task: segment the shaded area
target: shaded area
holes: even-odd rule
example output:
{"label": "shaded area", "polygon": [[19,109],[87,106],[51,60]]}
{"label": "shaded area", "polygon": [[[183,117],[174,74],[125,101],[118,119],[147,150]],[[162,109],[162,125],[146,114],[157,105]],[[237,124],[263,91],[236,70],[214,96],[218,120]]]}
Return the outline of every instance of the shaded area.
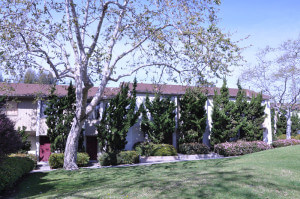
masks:
{"label": "shaded area", "polygon": [[271,150],[248,155],[232,159],[222,159],[202,161],[197,161],[181,162],[134,167],[109,168],[95,169],[81,169],[77,171],[69,171],[59,170],[46,173],[37,173],[31,174],[22,182],[18,188],[17,198],[44,198],[62,198],[66,197],[71,198],[173,198],[282,198],[297,198],[300,194],[300,172],[297,165],[300,165],[300,160],[294,158],[300,155],[300,146],[292,149]]}

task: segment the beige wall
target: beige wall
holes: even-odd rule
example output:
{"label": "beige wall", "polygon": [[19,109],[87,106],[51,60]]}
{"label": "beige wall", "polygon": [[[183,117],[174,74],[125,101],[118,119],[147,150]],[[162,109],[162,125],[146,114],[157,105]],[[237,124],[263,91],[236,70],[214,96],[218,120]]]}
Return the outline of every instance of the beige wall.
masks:
{"label": "beige wall", "polygon": [[20,99],[15,102],[13,102],[13,104],[15,103],[17,108],[17,110],[15,111],[7,111],[7,113],[8,117],[14,121],[16,129],[19,127],[25,126],[26,127],[26,131],[35,131],[36,129],[36,123],[37,109],[37,105],[33,100],[25,99]]}

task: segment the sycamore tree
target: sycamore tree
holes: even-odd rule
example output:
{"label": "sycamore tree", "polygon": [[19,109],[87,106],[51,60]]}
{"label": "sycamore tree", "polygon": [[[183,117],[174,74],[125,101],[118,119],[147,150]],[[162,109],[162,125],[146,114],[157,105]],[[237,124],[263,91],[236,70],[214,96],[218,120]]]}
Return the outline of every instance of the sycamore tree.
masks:
{"label": "sycamore tree", "polygon": [[[218,26],[217,7],[221,0],[147,0],[143,1],[135,0],[101,0],[97,1],[85,0],[46,1],[32,0],[22,0],[0,1],[0,39],[1,43],[0,50],[0,61],[6,72],[14,74],[18,71],[22,74],[25,69],[29,67],[51,71],[59,82],[67,78],[73,78],[76,91],[76,108],[75,115],[65,148],[64,168],[69,170],[78,169],[76,164],[78,139],[83,125],[87,117],[94,109],[102,98],[104,90],[109,81],[117,81],[123,77],[131,75],[141,69],[152,71],[156,69],[171,76],[175,72],[186,81],[197,79],[201,80],[230,73],[228,66],[236,65],[240,58],[239,49],[230,39],[230,35],[222,33]],[[94,86],[98,87],[97,92],[89,103],[87,102],[88,90]]]}
{"label": "sycamore tree", "polygon": [[[259,89],[264,93],[270,96],[272,102],[277,113],[281,112],[280,115],[285,114],[280,110],[286,110],[285,116],[287,119],[286,137],[289,139],[291,138],[291,112],[296,105],[300,103],[300,34],[297,39],[284,42],[276,48],[267,47],[259,52],[257,55],[257,63],[256,65],[245,70],[242,76],[242,79],[245,83],[253,85],[253,87]],[[275,116],[275,126],[277,120]],[[274,132],[276,133],[276,126]]]}

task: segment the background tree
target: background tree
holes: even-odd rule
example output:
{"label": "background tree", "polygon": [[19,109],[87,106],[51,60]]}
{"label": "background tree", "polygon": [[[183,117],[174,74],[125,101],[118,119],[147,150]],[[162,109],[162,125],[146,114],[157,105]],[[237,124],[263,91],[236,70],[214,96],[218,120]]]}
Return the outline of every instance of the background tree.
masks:
{"label": "background tree", "polygon": [[[249,68],[245,70],[242,76],[243,81],[249,85],[250,84],[264,93],[270,96],[275,110],[278,112],[284,109],[286,110],[285,115],[287,119],[286,122],[287,122],[286,135],[287,139],[291,139],[291,112],[299,101],[300,95],[300,64],[300,34],[297,39],[284,42],[279,46],[275,48],[272,48],[268,46],[257,54],[257,59],[258,64]],[[274,128],[276,135],[278,128]],[[280,135],[283,132],[279,132]],[[277,120],[275,116],[275,121]]]}
{"label": "background tree", "polygon": [[205,104],[208,98],[200,91],[202,90],[192,90],[190,89],[186,91],[186,92],[179,101],[180,107],[179,130],[179,143],[191,143],[195,142],[202,143],[203,135],[205,131],[206,127],[207,113],[206,115]]}
{"label": "background tree", "polygon": [[[141,130],[150,141],[156,144],[160,144],[163,143],[168,144],[172,144],[172,135],[175,131],[175,105],[173,101],[168,97],[166,98],[162,97],[158,94],[156,94],[154,99],[151,102],[148,95],[147,95],[144,108],[144,104],[141,104],[140,109],[142,113]],[[148,112],[150,117],[148,119]]]}
{"label": "background tree", "polygon": [[[44,113],[47,117],[46,119],[46,123],[48,127],[47,134],[51,143],[51,150],[52,152],[56,151],[63,152],[65,151],[65,146],[69,132],[71,128],[72,120],[74,119],[75,111],[75,89],[70,81],[67,94],[68,95],[60,97],[55,94],[56,89],[54,85],[51,89],[50,94],[47,100],[46,107]],[[78,146],[80,151],[84,150],[83,149],[82,137]]]}
{"label": "background tree", "polygon": [[27,69],[24,76],[19,82],[30,84],[53,84],[55,83],[55,79],[52,74],[52,73],[41,71],[40,70],[37,74],[34,69],[28,68],[30,69]]}
{"label": "background tree", "polygon": [[291,128],[292,132],[292,136],[296,136],[298,133],[299,130],[300,132],[300,118],[297,113],[298,112],[294,113],[293,113],[291,118],[292,124]]}
{"label": "background tree", "polygon": [[[24,68],[29,67],[52,71],[56,79],[61,81],[65,78],[74,78],[76,93],[76,118],[73,122],[66,146],[64,168],[69,170],[78,169],[76,164],[78,139],[84,122],[88,116],[94,109],[101,99],[105,88],[109,81],[117,81],[121,78],[132,74],[141,69],[148,69],[154,72],[156,68],[163,73],[171,74],[176,71],[185,81],[196,81],[229,73],[228,67],[239,64],[239,49],[230,39],[228,35],[223,33],[217,26],[218,18],[216,14],[216,7],[220,4],[220,0],[212,0],[189,1],[176,0],[172,1],[166,0],[159,1],[153,0],[94,1],[88,0],[77,3],[72,0],[67,0],[63,2],[30,0],[14,1],[1,1],[0,5],[1,9],[0,34],[1,34],[0,59],[1,64],[11,74],[17,71],[24,73]],[[89,104],[87,102],[88,90],[94,86],[98,87],[97,92]]]}
{"label": "background tree", "polygon": [[98,133],[98,137],[99,145],[101,150],[110,153],[117,153],[125,149],[127,142],[126,138],[128,130],[136,123],[140,113],[139,111],[136,111],[136,91],[137,81],[135,80],[133,85],[133,89],[130,95],[129,88],[129,84],[122,84],[120,92],[112,99],[109,102],[106,106],[101,119],[99,125],[96,125]]}
{"label": "background tree", "polygon": [[229,100],[229,90],[227,86],[226,80],[224,78],[223,83],[223,84],[220,90],[220,94],[219,95],[215,89],[215,93],[213,99],[212,123],[211,134],[210,136],[211,140],[211,145],[213,146],[216,144],[228,141],[236,137],[238,130],[237,128],[233,128],[237,125],[234,125],[233,120],[232,112],[234,112],[236,108],[234,102]]}

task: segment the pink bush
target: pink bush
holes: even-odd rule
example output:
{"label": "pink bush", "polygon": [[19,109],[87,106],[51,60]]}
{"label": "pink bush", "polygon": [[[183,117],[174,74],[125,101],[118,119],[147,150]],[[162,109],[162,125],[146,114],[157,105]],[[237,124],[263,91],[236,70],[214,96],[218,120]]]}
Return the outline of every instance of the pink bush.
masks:
{"label": "pink bush", "polygon": [[214,151],[219,154],[221,155],[228,156],[234,156],[247,154],[261,151],[269,149],[270,149],[273,147],[262,141],[254,141],[250,142],[242,141],[238,141],[236,142],[227,142],[218,144],[214,146]]}
{"label": "pink bush", "polygon": [[298,145],[300,144],[300,140],[292,139],[280,139],[282,140],[277,140],[272,143],[272,146],[275,148],[288,146],[293,145]]}

